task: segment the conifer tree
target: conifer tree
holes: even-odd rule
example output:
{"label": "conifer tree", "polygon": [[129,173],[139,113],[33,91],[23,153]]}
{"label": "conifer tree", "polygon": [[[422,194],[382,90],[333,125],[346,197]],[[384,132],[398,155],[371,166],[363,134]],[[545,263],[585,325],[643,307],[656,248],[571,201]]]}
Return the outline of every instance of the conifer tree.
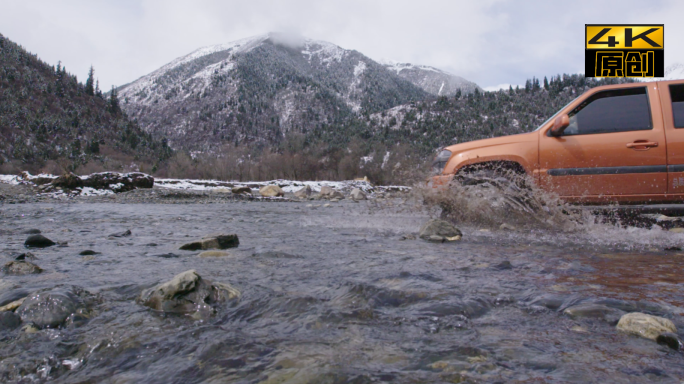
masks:
{"label": "conifer tree", "polygon": [[546,76],[544,78],[544,88],[547,92],[549,89],[549,83]]}
{"label": "conifer tree", "polygon": [[115,114],[117,114],[120,110],[118,95],[116,90],[113,85],[112,88],[110,95],[109,104],[109,109],[110,113]]}
{"label": "conifer tree", "polygon": [[89,70],[88,77],[85,84],[85,90],[86,94],[93,96],[95,95],[94,78],[94,69],[92,65],[91,66]]}
{"label": "conifer tree", "polygon": [[103,95],[101,90],[99,86],[99,80],[100,79],[96,80],[95,93],[95,95],[99,97],[99,98],[103,98]]}

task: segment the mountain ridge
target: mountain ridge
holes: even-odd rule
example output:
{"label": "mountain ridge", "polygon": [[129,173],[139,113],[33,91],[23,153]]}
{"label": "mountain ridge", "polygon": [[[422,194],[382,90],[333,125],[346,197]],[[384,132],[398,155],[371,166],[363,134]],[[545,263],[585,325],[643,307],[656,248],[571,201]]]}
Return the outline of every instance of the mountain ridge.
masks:
{"label": "mountain ridge", "polygon": [[[271,33],[198,49],[176,59],[145,76],[118,88],[124,110],[137,119],[147,131],[167,136],[174,147],[195,150],[208,150],[220,143],[249,143],[261,146],[277,146],[289,132],[329,136],[330,130],[343,125],[353,125],[360,116],[378,112],[398,105],[425,100],[438,95],[432,83],[441,81],[441,88],[447,87],[449,94],[455,94],[459,84],[463,84],[463,93],[470,93],[479,86],[435,68],[414,66],[410,70],[414,76],[404,76],[392,70],[357,51],[342,48],[332,43]],[[441,78],[428,80],[416,71],[436,73]]]}

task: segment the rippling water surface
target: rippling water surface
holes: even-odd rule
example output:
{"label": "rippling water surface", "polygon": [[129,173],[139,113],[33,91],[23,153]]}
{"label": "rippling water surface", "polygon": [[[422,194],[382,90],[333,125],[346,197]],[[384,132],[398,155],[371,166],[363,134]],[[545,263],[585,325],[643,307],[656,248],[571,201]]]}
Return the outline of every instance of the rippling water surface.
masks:
{"label": "rippling water surface", "polygon": [[[8,262],[13,252],[23,252],[24,230],[36,227],[52,240],[69,244],[33,251],[44,274],[1,277],[0,296],[62,285],[77,285],[101,297],[88,321],[81,324],[30,333],[17,329],[0,333],[0,379],[9,382],[52,381],[56,382],[159,383],[308,383],[609,382],[678,383],[684,379],[683,355],[651,341],[617,332],[613,324],[594,318],[569,318],[562,309],[581,302],[596,301],[618,308],[634,308],[671,319],[682,330],[684,252],[663,250],[684,243],[684,235],[664,231],[594,225],[579,231],[528,230],[504,231],[465,225],[463,240],[455,243],[430,243],[419,240],[401,240],[402,235],[416,234],[428,214],[391,209],[369,210],[367,204],[344,201],[329,208],[309,207],[302,203],[233,202],[222,204],[19,204],[2,206],[0,213],[0,251]],[[135,303],[136,296],[143,290],[193,268],[205,279],[231,284],[243,293],[240,302],[219,306],[216,314],[205,320],[159,314]],[[197,252],[177,250],[182,243],[216,232],[237,233],[241,244],[226,257],[200,258]],[[109,239],[107,235],[129,229],[133,236]],[[91,256],[78,255],[86,248],[102,253]]]}

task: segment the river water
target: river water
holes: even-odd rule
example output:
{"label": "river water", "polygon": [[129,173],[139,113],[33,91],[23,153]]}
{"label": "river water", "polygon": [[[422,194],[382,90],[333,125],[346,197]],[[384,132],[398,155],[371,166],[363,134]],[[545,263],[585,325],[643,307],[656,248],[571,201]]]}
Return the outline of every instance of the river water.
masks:
{"label": "river water", "polygon": [[[30,333],[19,328],[0,333],[0,380],[7,382],[151,383],[456,383],[463,382],[680,383],[684,378],[684,355],[654,342],[618,332],[610,322],[592,317],[570,319],[562,310],[582,302],[600,302],[616,308],[630,308],[669,318],[682,330],[684,252],[663,249],[684,244],[684,235],[660,230],[595,225],[569,232],[549,229],[501,230],[462,225],[463,241],[451,243],[431,243],[411,238],[429,217],[424,211],[395,209],[400,200],[375,210],[369,204],[344,201],[325,207],[292,202],[271,203],[238,201],[219,204],[129,204],[103,203],[5,204],[0,211],[1,254],[9,262],[13,253],[24,252],[25,230],[38,227],[47,238],[69,244],[33,251],[43,274],[1,277],[0,296],[64,285],[78,285],[100,298],[87,322]],[[216,314],[203,320],[157,313],[134,302],[141,291],[193,268],[205,279],[229,284],[243,292],[240,301],[218,306]],[[241,244],[226,257],[200,258],[197,252],[177,250],[182,243],[216,232],[238,234]],[[130,230],[130,237],[108,238],[108,234]],[[101,253],[91,256],[78,255],[87,248]]]}

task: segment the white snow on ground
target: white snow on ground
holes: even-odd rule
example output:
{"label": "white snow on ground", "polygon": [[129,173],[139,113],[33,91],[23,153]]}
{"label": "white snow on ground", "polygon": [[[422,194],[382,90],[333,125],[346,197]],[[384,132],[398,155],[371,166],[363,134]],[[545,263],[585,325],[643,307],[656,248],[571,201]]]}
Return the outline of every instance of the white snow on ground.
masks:
{"label": "white snow on ground", "polygon": [[443,81],[438,92],[438,95],[441,95],[445,84]]}
{"label": "white snow on ground", "polygon": [[[358,188],[365,192],[370,193],[376,189],[383,190],[389,188],[383,186],[379,187],[375,187],[367,181],[301,181],[285,180],[281,179],[261,182],[241,182],[233,181],[229,182],[216,180],[165,179],[155,179],[155,187],[185,190],[208,191],[236,187],[247,186],[256,189],[266,185],[278,185],[287,193],[292,193],[308,185],[315,192],[319,192],[323,186],[328,186],[336,190],[343,192],[349,192],[354,188]],[[393,186],[392,189],[399,190],[404,189],[408,190],[408,187],[403,187]]]}
{"label": "white snow on ground", "polygon": [[[309,186],[313,192],[319,192],[324,185],[344,193],[348,193],[356,187],[370,195],[377,192],[394,191],[409,191],[411,187],[401,186],[373,186],[370,182],[359,180],[335,181],[298,181],[281,179],[258,182],[247,182],[231,181],[155,178],[154,187],[181,190],[226,192],[235,187],[246,186],[256,190],[267,185],[278,185],[287,193],[293,193],[302,188]],[[64,197],[72,195],[89,196],[97,196],[114,194],[113,190],[117,190],[123,185],[119,184],[111,184],[109,189],[98,190],[88,187],[78,188],[73,193],[68,195],[61,191],[47,193],[47,195],[56,198]],[[54,178],[58,176],[43,174],[33,176],[24,171],[23,176],[0,174],[0,183],[4,183],[16,185],[21,184],[30,184],[32,179],[41,178]],[[382,159],[386,162],[390,155],[388,151]],[[89,176],[80,176],[85,179]]]}

